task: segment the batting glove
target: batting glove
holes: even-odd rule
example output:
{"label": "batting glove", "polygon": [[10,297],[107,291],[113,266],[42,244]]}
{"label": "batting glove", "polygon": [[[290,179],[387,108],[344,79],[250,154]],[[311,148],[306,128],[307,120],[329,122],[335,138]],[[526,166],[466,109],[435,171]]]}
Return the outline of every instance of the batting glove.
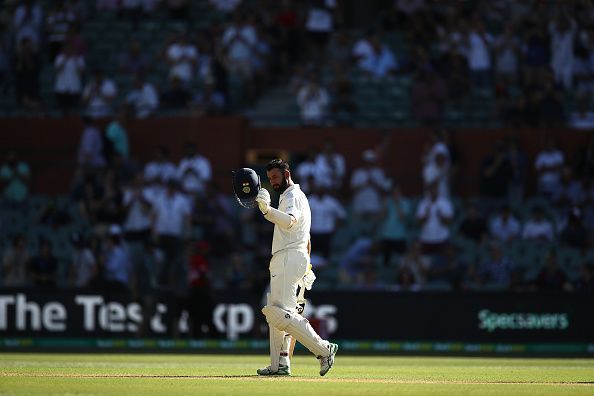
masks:
{"label": "batting glove", "polygon": [[258,204],[260,211],[265,215],[267,214],[270,209],[270,204],[271,200],[270,195],[267,189],[263,188],[261,188],[258,193],[257,198],[256,196],[256,201]]}

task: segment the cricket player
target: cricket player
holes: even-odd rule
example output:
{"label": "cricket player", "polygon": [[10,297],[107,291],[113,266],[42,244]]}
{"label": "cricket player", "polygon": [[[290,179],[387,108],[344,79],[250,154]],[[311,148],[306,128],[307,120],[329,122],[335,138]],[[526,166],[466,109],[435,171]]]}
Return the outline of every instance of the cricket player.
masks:
{"label": "cricket player", "polygon": [[[290,375],[290,350],[291,338],[284,335],[289,334],[313,353],[320,361],[320,375],[324,376],[333,365],[338,346],[323,339],[316,333],[306,318],[299,314],[298,300],[301,290],[306,283],[310,259],[310,236],[311,214],[308,201],[298,184],[292,183],[289,164],[280,159],[274,159],[267,166],[267,176],[274,190],[280,194],[278,209],[272,208],[269,191],[261,187],[255,200],[265,219],[275,224],[272,245],[272,258],[270,262],[270,292],[267,297],[267,304],[262,310],[269,325],[270,343],[270,365],[256,371],[260,375],[267,376]],[[312,272],[309,278],[312,284],[314,278]]]}

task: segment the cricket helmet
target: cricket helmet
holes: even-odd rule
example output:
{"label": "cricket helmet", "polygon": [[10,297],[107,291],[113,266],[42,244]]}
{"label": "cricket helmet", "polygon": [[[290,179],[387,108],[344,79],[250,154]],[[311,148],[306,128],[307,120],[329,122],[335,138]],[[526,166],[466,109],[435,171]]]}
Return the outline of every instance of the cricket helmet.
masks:
{"label": "cricket helmet", "polygon": [[256,198],[261,187],[260,178],[254,170],[250,168],[243,168],[233,172],[233,187],[236,198],[240,205],[246,208],[256,208],[258,205],[256,201]]}

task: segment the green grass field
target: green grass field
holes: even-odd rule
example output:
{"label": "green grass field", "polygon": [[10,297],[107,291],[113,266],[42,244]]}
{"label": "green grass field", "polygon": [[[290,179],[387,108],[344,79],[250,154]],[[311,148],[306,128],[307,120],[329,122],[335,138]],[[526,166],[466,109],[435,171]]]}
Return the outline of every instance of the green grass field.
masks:
{"label": "green grass field", "polygon": [[319,364],[315,358],[301,354],[293,359],[291,378],[263,378],[255,375],[256,368],[266,365],[267,356],[137,354],[0,354],[0,394],[79,394],[136,395],[273,395],[277,396],[300,395],[384,395],[388,394],[433,395],[594,395],[594,359],[534,359],[413,357],[367,357],[341,356],[339,351],[334,368],[324,377],[318,376]]}

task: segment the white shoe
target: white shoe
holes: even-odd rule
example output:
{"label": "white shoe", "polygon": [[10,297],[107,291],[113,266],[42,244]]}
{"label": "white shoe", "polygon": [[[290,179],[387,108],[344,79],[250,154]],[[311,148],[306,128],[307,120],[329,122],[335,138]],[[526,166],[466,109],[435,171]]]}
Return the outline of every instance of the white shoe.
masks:
{"label": "white shoe", "polygon": [[333,365],[334,363],[334,359],[338,349],[338,345],[330,342],[329,347],[330,351],[330,355],[326,357],[320,357],[320,376],[324,376],[330,369]]}
{"label": "white shoe", "polygon": [[270,366],[264,367],[266,368],[261,368],[257,370],[257,374],[263,376],[291,376],[290,367],[285,365],[280,364],[279,367],[278,371],[272,371]]}

